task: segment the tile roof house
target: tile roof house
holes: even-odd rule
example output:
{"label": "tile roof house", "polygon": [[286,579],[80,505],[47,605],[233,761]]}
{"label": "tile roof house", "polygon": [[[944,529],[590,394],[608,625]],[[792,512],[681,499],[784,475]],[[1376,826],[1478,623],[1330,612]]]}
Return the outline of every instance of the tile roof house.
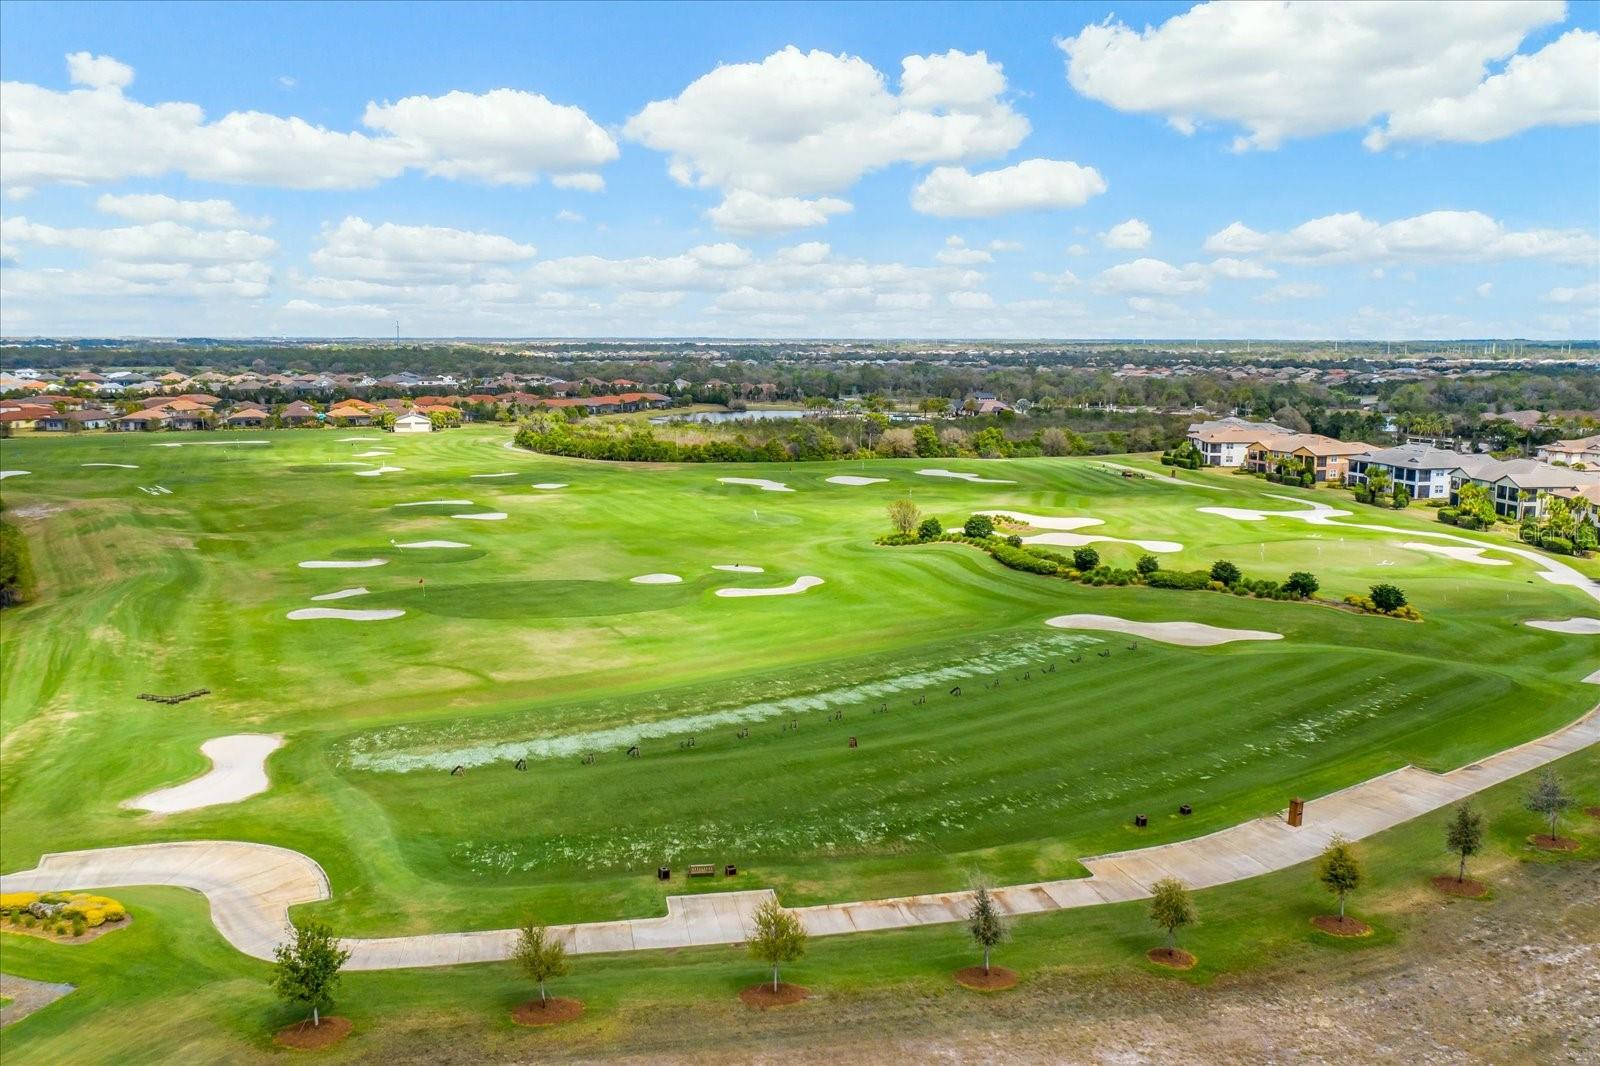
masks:
{"label": "tile roof house", "polygon": [[1536,450],[1536,456],[1540,461],[1548,463],[1562,462],[1569,466],[1579,463],[1589,466],[1600,466],[1600,434],[1581,438],[1555,441],[1539,446]]}
{"label": "tile roof house", "polygon": [[63,413],[55,413],[39,419],[35,427],[39,432],[68,432],[74,429],[104,429],[115,416],[113,412],[101,409],[85,408],[80,410]]}
{"label": "tile roof house", "polygon": [[1190,424],[1187,431],[1187,439],[1202,455],[1206,464],[1212,466],[1241,467],[1246,462],[1249,446],[1255,444],[1267,436],[1285,436],[1293,432],[1285,427],[1269,422],[1255,422],[1233,417]]}
{"label": "tile roof house", "polygon": [[1280,462],[1291,462],[1303,465],[1311,470],[1316,481],[1340,481],[1348,472],[1348,461],[1353,456],[1373,452],[1374,446],[1361,442],[1347,442],[1316,434],[1287,433],[1267,435],[1247,446],[1245,468],[1256,472],[1265,473],[1274,471]]}
{"label": "tile roof house", "polygon": [[1547,510],[1548,496],[1565,491],[1582,495],[1583,490],[1600,489],[1600,473],[1555,466],[1530,459],[1497,460],[1487,456],[1462,456],[1468,462],[1452,475],[1450,497],[1451,504],[1459,503],[1459,493],[1462,486],[1470,481],[1489,490],[1497,514],[1519,521],[1526,518],[1542,518]]}

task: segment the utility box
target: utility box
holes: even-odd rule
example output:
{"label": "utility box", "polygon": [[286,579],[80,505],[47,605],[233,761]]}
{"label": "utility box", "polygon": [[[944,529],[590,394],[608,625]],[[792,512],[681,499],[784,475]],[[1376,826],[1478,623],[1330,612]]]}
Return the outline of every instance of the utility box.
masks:
{"label": "utility box", "polygon": [[1303,821],[1304,801],[1299,798],[1292,798],[1289,805],[1287,819],[1287,824],[1291,827],[1300,827]]}

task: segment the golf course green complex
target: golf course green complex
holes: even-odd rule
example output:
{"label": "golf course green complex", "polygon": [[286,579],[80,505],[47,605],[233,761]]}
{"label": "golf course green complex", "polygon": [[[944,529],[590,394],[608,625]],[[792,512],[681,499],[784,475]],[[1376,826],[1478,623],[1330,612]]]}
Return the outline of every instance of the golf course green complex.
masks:
{"label": "golf course green complex", "polygon": [[[1290,489],[1222,471],[1168,473],[1146,457],[714,465],[648,466],[558,459],[515,448],[507,429],[474,427],[411,437],[357,430],[89,435],[4,442],[4,515],[27,535],[40,594],[4,615],[0,871],[29,870],[47,853],[166,841],[211,840],[273,844],[308,856],[327,873],[330,898],[294,909],[354,938],[507,928],[531,913],[552,924],[659,916],[669,894],[769,888],[789,907],[965,889],[975,873],[1002,885],[1084,876],[1083,857],[1197,837],[1407,766],[1444,772],[1560,729],[1595,706],[1596,636],[1527,624],[1599,616],[1592,560],[1539,561],[1510,541],[1449,530],[1424,507],[1397,512],[1354,505],[1343,491]],[[965,543],[882,546],[888,502],[907,496],[950,529],[978,510],[1027,515],[1035,533],[1077,526],[1107,564],[1128,569],[1150,547],[1164,569],[1197,570],[1227,558],[1252,578],[1311,571],[1334,602],[1383,581],[1402,587],[1423,622],[1218,592],[1087,585],[1008,569]],[[1202,644],[1046,623],[1071,614],[1208,626],[1272,636]],[[715,876],[688,879],[689,864],[714,864]]]}

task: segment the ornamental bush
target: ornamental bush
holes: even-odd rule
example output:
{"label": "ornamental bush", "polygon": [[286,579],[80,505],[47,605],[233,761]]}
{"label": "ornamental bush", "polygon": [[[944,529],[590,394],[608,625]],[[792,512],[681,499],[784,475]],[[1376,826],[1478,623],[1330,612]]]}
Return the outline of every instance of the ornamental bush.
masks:
{"label": "ornamental bush", "polygon": [[1208,589],[1212,583],[1209,573],[1205,571],[1181,571],[1161,570],[1147,574],[1145,580],[1147,585],[1154,588],[1195,591]]}
{"label": "ornamental bush", "polygon": [[930,516],[923,519],[917,529],[917,539],[924,541],[935,540],[941,536],[943,532],[942,524],[937,517]]}
{"label": "ornamental bush", "polygon": [[970,537],[988,537],[993,534],[994,526],[992,518],[984,514],[974,514],[967,519],[963,527],[965,534]]}
{"label": "ornamental bush", "polygon": [[1242,573],[1236,565],[1226,560],[1219,560],[1214,562],[1210,570],[1210,578],[1226,586],[1232,586],[1238,583],[1242,577]]}

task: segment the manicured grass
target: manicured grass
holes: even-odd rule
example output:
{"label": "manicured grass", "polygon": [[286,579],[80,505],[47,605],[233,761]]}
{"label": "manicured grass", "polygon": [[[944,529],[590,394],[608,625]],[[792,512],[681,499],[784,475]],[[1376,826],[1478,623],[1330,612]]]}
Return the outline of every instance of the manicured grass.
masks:
{"label": "manicured grass", "polygon": [[[1593,599],[1542,580],[1531,562],[1482,567],[1399,548],[1408,535],[1199,514],[1203,505],[1289,509],[1265,491],[1348,505],[1342,492],[1300,492],[1222,473],[1183,474],[1192,487],[1125,478],[1094,460],[911,460],[789,465],[642,467],[568,461],[505,449],[506,430],[487,427],[407,439],[366,431],[242,433],[269,446],[203,445],[183,434],[8,440],[6,465],[34,472],[4,483],[8,515],[29,533],[42,590],[38,603],[7,614],[0,643],[0,799],[8,813],[0,869],[25,868],[46,851],[179,838],[255,839],[305,851],[329,871],[335,898],[309,908],[354,935],[508,926],[530,907],[550,922],[660,914],[664,892],[773,885],[790,904],[960,888],[978,868],[1000,883],[1075,875],[1082,855],[1200,834],[1411,762],[1443,770],[1557,728],[1593,705],[1593,638],[1535,631],[1521,621],[1597,613]],[[1311,569],[1334,598],[1384,580],[1402,585],[1428,620],[1420,625],[1305,605],[1136,588],[1090,588],[1007,570],[961,545],[878,548],[886,502],[905,493],[950,525],[986,508],[1103,518],[1088,534],[1181,541],[1162,565],[1194,569],[1228,557],[1253,576]],[[282,731],[289,743],[270,760],[271,790],[239,804],[156,818],[121,809],[120,801],[203,772],[202,740],[236,731]],[[1074,611],[1278,631],[1285,641],[1196,649],[1046,628],[1045,619]],[[405,617],[380,622],[287,621],[288,611],[309,606],[405,609]],[[716,588],[783,585],[804,574],[826,582],[798,596],[727,600]],[[1431,512],[1354,509],[1360,521],[1437,531]],[[376,446],[402,471],[364,478],[339,463]],[[684,864],[737,863],[739,878],[683,884]],[[977,484],[915,475],[936,465],[1016,482]],[[214,694],[172,708],[133,697],[200,687]],[[389,564],[367,569],[299,569],[298,561],[376,558]],[[786,494],[718,483],[723,476],[774,478],[796,490]],[[515,754],[540,741],[565,752],[512,769]],[[1140,549],[1101,542],[1106,561],[1128,567]],[[356,585],[372,594],[323,605],[309,597]],[[841,472],[889,479],[864,488],[827,484]],[[632,575],[680,573],[682,585],[633,585]],[[461,540],[470,549],[398,549],[422,540]],[[457,498],[474,506],[395,507],[399,503]],[[768,715],[761,705],[798,698],[811,704]],[[504,522],[451,518],[451,514],[505,511]],[[663,862],[681,875],[662,887],[652,873]],[[712,570],[733,563],[765,567],[763,575]],[[139,463],[139,470],[82,467],[104,461]],[[638,760],[623,751],[644,730]],[[432,764],[397,773],[410,756]]]}
{"label": "manicured grass", "polygon": [[[1309,920],[1334,908],[1309,865],[1195,894],[1201,924],[1183,932],[1179,944],[1199,957],[1195,969],[1180,973],[1151,966],[1142,953],[1162,941],[1140,902],[1020,918],[993,961],[1019,972],[1025,984],[1065,976],[1125,988],[1130,982],[1177,981],[1199,986],[1270,963],[1315,972],[1336,968],[1340,954],[1372,951],[1404,956],[1409,930],[1425,910],[1495,907],[1508,891],[1524,891],[1519,864],[1565,863],[1593,871],[1600,846],[1600,822],[1582,815],[1568,819],[1562,831],[1583,840],[1584,850],[1568,857],[1535,852],[1522,841],[1538,824],[1520,805],[1532,775],[1489,790],[1472,801],[1486,817],[1487,845],[1470,870],[1494,889],[1483,902],[1442,898],[1426,885],[1430,876],[1455,870],[1442,842],[1449,810],[1433,813],[1358,844],[1369,881],[1351,900],[1351,913],[1375,927],[1372,937],[1343,941],[1315,932]],[[344,975],[335,1010],[357,1025],[347,1047],[320,1057],[339,1062],[383,1058],[503,1059],[555,1055],[587,1057],[656,1047],[692,1055],[697,1049],[756,1051],[780,1019],[754,1014],[737,1003],[736,992],[762,978],[763,967],[735,947],[575,958],[571,975],[552,984],[552,991],[587,1003],[583,1020],[541,1033],[513,1027],[507,1014],[535,993],[508,963]],[[129,929],[83,946],[60,945],[23,937],[3,938],[7,973],[79,985],[76,992],[3,1032],[0,1047],[20,1061],[261,1061],[273,1056],[270,1035],[298,1015],[274,1000],[266,984],[268,966],[233,952],[215,933],[200,897],[174,889],[118,889],[135,917]],[[813,990],[814,1001],[781,1015],[784,1036],[811,1045],[848,1038],[857,1003],[889,993],[918,1003],[928,1016],[971,1008],[971,994],[956,988],[949,975],[978,958],[960,925],[813,940],[804,959],[785,968],[784,977]],[[1585,804],[1600,798],[1600,754],[1591,748],[1555,765]],[[1010,1002],[1000,995],[982,1001],[1001,1018]],[[1579,926],[1571,934],[1579,939],[1596,931]]]}

